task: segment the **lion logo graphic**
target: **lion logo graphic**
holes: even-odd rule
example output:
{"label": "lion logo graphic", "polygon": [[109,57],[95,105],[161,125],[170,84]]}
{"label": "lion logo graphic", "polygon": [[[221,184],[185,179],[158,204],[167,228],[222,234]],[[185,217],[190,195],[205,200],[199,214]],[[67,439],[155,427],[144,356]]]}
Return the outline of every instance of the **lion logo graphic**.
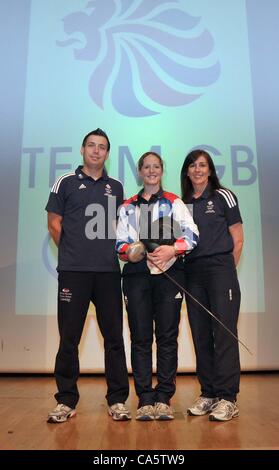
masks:
{"label": "lion logo graphic", "polygon": [[143,117],[159,114],[167,107],[175,107],[187,105],[201,97],[209,86],[216,82],[220,74],[220,65],[214,54],[214,42],[211,33],[202,27],[200,18],[189,15],[177,0],[93,0],[88,2],[83,11],[74,12],[64,18],[64,32],[69,38],[62,41],[57,41],[57,45],[61,47],[78,44],[83,46],[80,36],[84,38],[84,47],[74,49],[74,59],[92,62],[92,73],[89,80],[89,93],[92,100],[99,108],[105,109],[109,99],[116,111],[122,115],[132,117]]}

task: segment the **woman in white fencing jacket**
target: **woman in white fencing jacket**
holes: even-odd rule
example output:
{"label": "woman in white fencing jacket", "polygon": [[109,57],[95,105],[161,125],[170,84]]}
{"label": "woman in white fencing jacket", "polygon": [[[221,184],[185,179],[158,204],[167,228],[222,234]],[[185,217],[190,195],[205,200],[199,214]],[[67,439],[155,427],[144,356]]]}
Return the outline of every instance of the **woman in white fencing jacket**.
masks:
{"label": "woman in white fencing jacket", "polygon": [[[131,335],[131,360],[136,392],[138,396],[139,401],[136,419],[141,421],[156,419],[165,420],[174,418],[173,412],[170,406],[170,400],[175,392],[175,383],[177,367],[177,339],[181,305],[183,294],[161,271],[167,271],[176,280],[183,285],[184,278],[182,254],[190,251],[197,245],[198,237],[198,231],[187,208],[180,198],[174,194],[164,191],[161,185],[161,179],[163,175],[163,163],[161,157],[153,152],[146,152],[138,161],[138,171],[143,183],[143,189],[137,194],[125,201],[120,210],[117,232],[116,248],[122,260],[127,261],[123,270],[123,289]],[[158,238],[157,247],[152,253],[148,253],[147,258],[135,263],[129,262],[129,247],[139,240],[149,241]],[[162,241],[161,236],[154,234],[154,227],[158,228],[162,219],[170,221],[170,226],[174,221],[179,225],[180,235],[173,234]],[[154,324],[157,348],[157,385],[153,389],[152,382],[152,348],[154,329]]]}

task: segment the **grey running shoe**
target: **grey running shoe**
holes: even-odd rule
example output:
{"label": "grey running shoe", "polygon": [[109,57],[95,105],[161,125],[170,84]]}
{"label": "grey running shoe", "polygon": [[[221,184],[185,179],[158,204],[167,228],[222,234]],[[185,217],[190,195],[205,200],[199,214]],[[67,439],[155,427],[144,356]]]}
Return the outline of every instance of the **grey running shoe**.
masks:
{"label": "grey running shoe", "polygon": [[130,412],[124,403],[116,403],[112,405],[111,405],[108,410],[109,415],[111,416],[113,420],[119,421],[123,421],[130,420],[131,418],[131,414]]}
{"label": "grey running shoe", "polygon": [[187,409],[187,413],[188,415],[197,416],[201,416],[206,414],[212,410],[212,406],[216,404],[218,402],[218,398],[209,398],[200,396],[196,399],[191,407]]}
{"label": "grey running shoe", "polygon": [[66,405],[62,404],[58,404],[53,411],[49,413],[47,420],[48,423],[62,423],[66,421],[67,421],[67,419],[72,417],[76,415],[76,410],[71,408]]}
{"label": "grey running shoe", "polygon": [[239,411],[235,402],[228,401],[222,398],[219,402],[214,405],[210,414],[209,415],[209,420],[214,421],[227,421],[239,416]]}
{"label": "grey running shoe", "polygon": [[153,405],[145,405],[137,409],[136,416],[136,420],[143,421],[148,421],[156,419],[155,418],[154,410],[155,412],[155,410]]}
{"label": "grey running shoe", "polygon": [[158,401],[155,405],[155,419],[158,420],[170,420],[174,419],[174,416],[173,411],[171,407],[165,403],[159,402]]}

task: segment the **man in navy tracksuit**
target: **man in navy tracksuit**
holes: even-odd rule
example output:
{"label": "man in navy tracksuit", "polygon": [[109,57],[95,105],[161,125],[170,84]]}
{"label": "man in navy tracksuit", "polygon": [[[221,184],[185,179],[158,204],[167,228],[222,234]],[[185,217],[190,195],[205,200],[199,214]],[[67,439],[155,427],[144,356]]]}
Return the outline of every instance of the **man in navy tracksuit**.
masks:
{"label": "man in navy tracksuit", "polygon": [[55,365],[55,375],[58,391],[55,395],[58,404],[48,417],[48,422],[61,423],[76,414],[75,408],[79,398],[77,383],[79,372],[78,348],[90,302],[94,303],[99,327],[104,339],[105,359],[105,372],[107,383],[107,400],[110,414],[114,420],[124,420],[132,418],[125,404],[129,390],[126,361],[122,333],[123,318],[120,267],[114,247],[115,243],[112,224],[116,222],[116,212],[123,199],[123,188],[121,183],[107,175],[104,164],[109,155],[110,143],[106,134],[99,128],[84,137],[81,149],[84,163],[74,171],[58,178],[51,191],[46,208],[48,212],[48,227],[51,236],[58,247],[58,322],[60,337],[60,343]]}

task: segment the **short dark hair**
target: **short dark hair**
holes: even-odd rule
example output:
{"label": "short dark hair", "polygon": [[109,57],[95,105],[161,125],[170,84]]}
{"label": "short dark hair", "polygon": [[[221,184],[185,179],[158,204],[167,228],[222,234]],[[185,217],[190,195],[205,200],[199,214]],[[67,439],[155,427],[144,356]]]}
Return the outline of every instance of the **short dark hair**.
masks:
{"label": "short dark hair", "polygon": [[89,132],[84,138],[82,142],[82,147],[85,147],[86,143],[87,140],[89,136],[94,135],[100,136],[104,137],[107,141],[108,151],[110,150],[110,143],[109,139],[107,135],[101,128],[98,128],[94,130]]}

